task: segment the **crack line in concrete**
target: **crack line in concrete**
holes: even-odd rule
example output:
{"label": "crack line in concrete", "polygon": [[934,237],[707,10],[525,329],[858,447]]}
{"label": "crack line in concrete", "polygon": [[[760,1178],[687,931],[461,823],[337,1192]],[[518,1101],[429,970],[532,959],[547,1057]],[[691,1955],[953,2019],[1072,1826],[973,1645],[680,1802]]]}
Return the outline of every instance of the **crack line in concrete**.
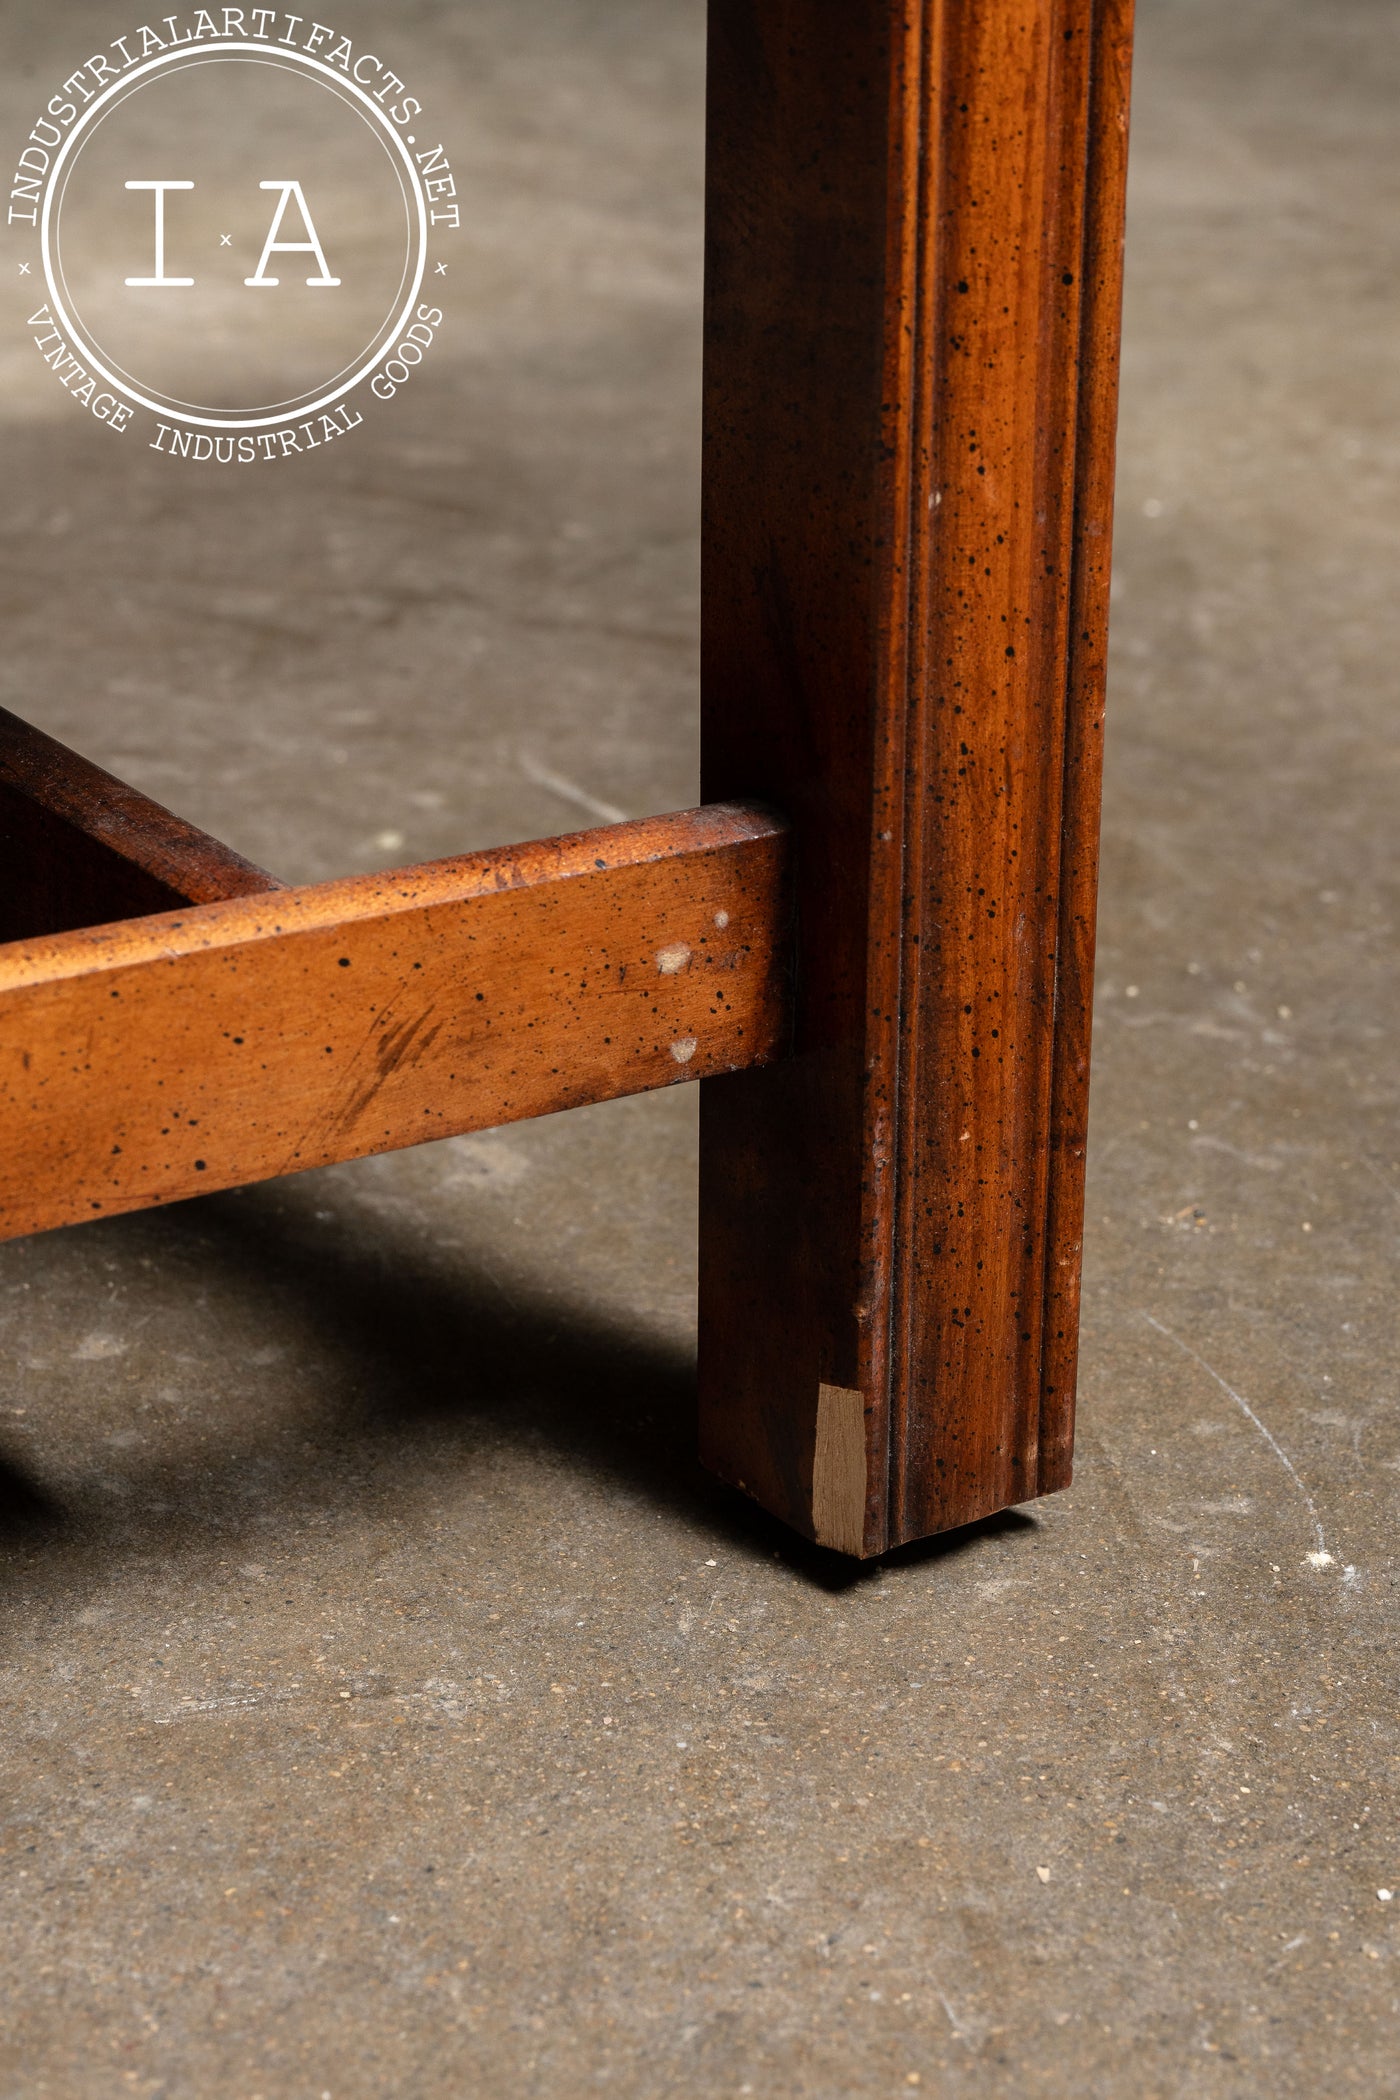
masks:
{"label": "crack line in concrete", "polygon": [[605,824],[613,824],[627,821],[626,813],[615,805],[601,799],[535,759],[529,752],[523,750],[516,753],[520,769],[528,779]]}
{"label": "crack line in concrete", "polygon": [[[1316,1549],[1308,1555],[1309,1563],[1319,1568],[1336,1565],[1336,1558],[1327,1545],[1316,1504],[1309,1490],[1287,1454],[1249,1404],[1196,1350],[1148,1312],[1141,1315],[1146,1322],[1198,1365],[1232,1400],[1255,1428],[1278,1459],[1296,1486],[1305,1504],[1315,1533]],[[1347,1565],[1342,1571],[1344,1580],[1351,1584],[1356,1578],[1356,1568]]]}

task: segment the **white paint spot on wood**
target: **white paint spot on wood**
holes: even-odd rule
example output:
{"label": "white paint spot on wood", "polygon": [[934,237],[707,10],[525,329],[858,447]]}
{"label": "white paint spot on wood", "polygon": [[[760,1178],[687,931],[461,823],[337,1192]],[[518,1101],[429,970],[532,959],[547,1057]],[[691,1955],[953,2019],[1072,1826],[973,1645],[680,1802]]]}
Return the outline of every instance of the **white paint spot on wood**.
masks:
{"label": "white paint spot on wood", "polygon": [[728,927],[731,918],[727,911],[722,910],[715,914],[714,921],[715,926],[722,930]]}
{"label": "white paint spot on wood", "polygon": [[698,1040],[693,1037],[686,1037],[673,1042],[670,1047],[672,1056],[678,1064],[687,1064],[694,1056],[698,1047]]}
{"label": "white paint spot on wood", "polygon": [[656,954],[657,968],[661,974],[670,975],[679,974],[691,960],[691,949],[682,942],[667,946]]}

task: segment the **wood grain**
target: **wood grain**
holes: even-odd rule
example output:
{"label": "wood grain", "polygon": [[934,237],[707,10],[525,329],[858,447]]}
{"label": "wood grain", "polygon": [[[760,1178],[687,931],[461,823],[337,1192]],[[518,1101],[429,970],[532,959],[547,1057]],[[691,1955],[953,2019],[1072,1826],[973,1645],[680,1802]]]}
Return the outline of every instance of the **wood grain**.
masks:
{"label": "wood grain", "polygon": [[971,1520],[1068,1479],[1091,974],[1130,13],[1126,0],[712,0],[706,346],[703,793],[769,799],[792,815],[799,843],[796,1056],[785,1068],[715,1082],[702,1099],[701,1448],[715,1470],[811,1533],[823,1388],[863,1395],[866,1553]]}
{"label": "wood grain", "polygon": [[8,711],[0,708],[0,942],[63,932],[83,926],[278,889],[283,885],[239,855]]}
{"label": "wood grain", "polygon": [[822,1383],[819,1387],[812,1488],[812,1524],[815,1541],[855,1557],[863,1550],[867,1478],[865,1404],[862,1392]]}
{"label": "wood grain", "polygon": [[0,947],[0,1237],[10,1237],[733,1069],[779,1055],[787,1030],[786,826],[763,810],[735,804],[656,818],[372,876],[250,897]]}

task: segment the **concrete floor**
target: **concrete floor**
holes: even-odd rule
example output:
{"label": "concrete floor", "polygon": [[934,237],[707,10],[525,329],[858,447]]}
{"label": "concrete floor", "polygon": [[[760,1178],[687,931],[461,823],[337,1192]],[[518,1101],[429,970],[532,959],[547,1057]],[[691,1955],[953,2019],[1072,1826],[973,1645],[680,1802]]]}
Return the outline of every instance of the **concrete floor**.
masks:
{"label": "concrete floor", "polygon": [[[348,2100],[525,2095],[1232,2095],[1400,2092],[1400,1763],[1395,1650],[1400,1433],[1397,879],[1400,225],[1400,20],[1389,0],[1145,0],[1140,49],[1079,1478],[1066,1496],[860,1573],[802,1548],[706,1482],[691,1465],[693,1101],[684,1089],[1,1251],[0,2090],[7,2100]],[[8,701],[293,879],[569,828],[590,800],[633,813],[693,799],[700,0],[427,0],[394,11],[395,64],[428,79],[481,205],[465,238],[449,354],[352,446],[240,481],[106,451],[10,326],[3,351]],[[131,26],[88,2],[6,10],[8,137],[57,61]]]}

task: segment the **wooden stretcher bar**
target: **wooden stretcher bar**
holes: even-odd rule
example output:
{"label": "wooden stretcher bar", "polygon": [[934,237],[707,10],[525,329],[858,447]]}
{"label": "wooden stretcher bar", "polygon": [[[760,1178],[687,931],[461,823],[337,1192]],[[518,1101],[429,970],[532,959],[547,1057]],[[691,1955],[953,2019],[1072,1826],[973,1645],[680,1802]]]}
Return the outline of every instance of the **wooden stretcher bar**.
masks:
{"label": "wooden stretcher bar", "polygon": [[0,946],[0,1237],[7,1238],[735,1069],[779,1055],[786,1037],[786,826],[761,809],[726,804],[309,888],[275,890]]}
{"label": "wooden stretcher bar", "polygon": [[0,942],[222,899],[279,889],[283,885],[238,854],[8,711],[0,713]]}

